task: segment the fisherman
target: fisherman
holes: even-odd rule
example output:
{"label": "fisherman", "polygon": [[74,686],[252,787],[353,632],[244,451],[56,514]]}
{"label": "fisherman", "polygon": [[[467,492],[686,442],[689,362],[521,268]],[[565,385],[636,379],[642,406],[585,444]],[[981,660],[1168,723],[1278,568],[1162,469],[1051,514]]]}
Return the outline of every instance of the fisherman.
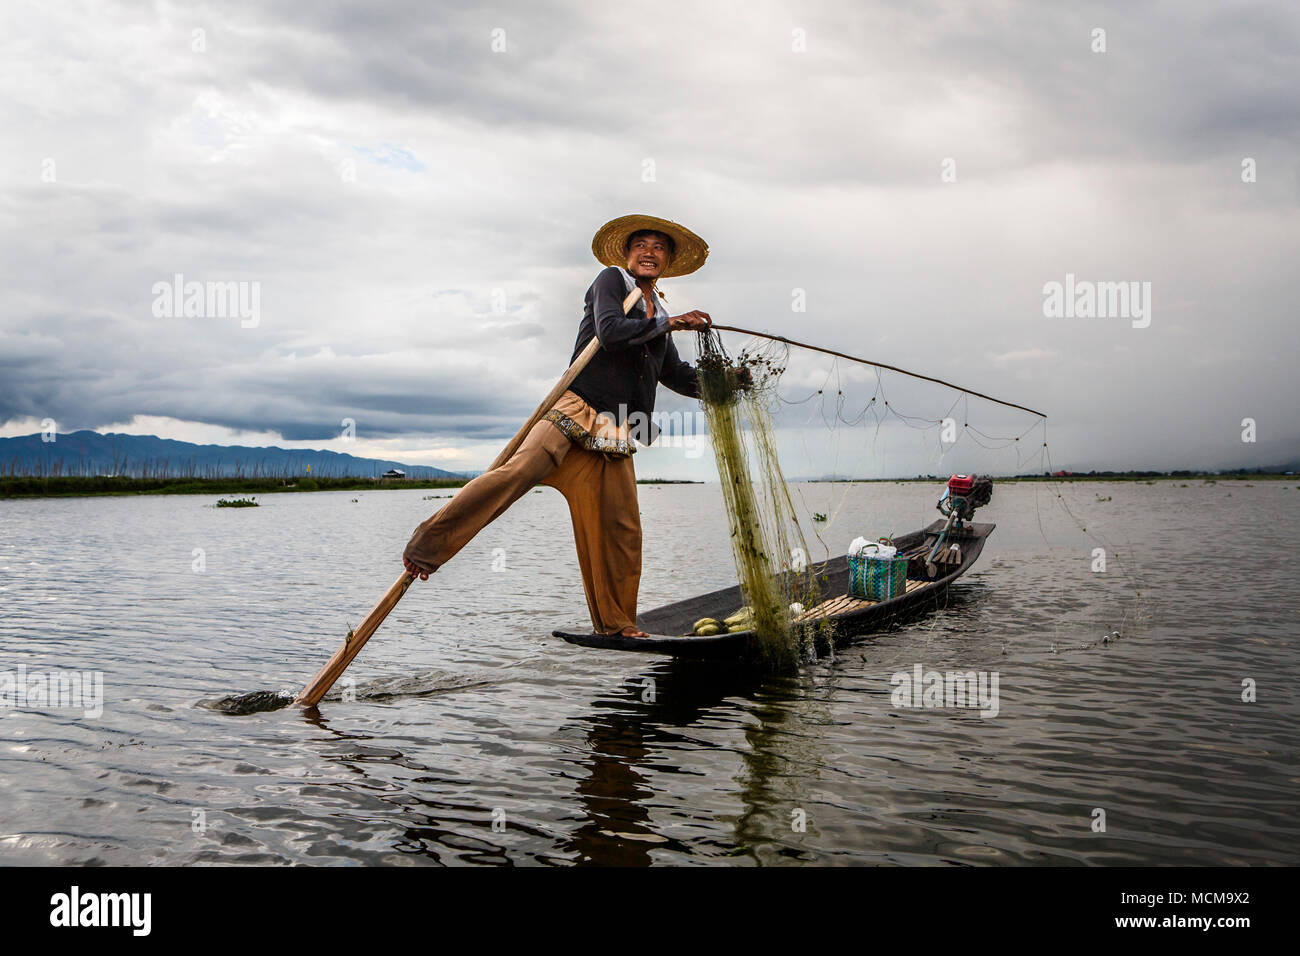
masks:
{"label": "fisherman", "polygon": [[[648,637],[636,624],[642,538],[632,454],[636,451],[629,422],[650,420],[659,383],[684,396],[700,398],[697,370],[680,359],[670,332],[704,330],[712,323],[709,314],[695,310],[671,317],[656,284],[660,278],[688,275],[702,266],[708,254],[707,244],[691,231],[674,222],[645,215],[629,215],[608,222],[598,230],[591,245],[596,258],[606,266],[588,289],[571,364],[596,335],[602,347],[506,462],[469,482],[438,512],[418,526],[404,550],[403,561],[407,571],[425,580],[525,493],[539,484],[557,488],[569,504],[582,580],[595,633]],[[623,306],[635,289],[641,293],[629,312]],[[642,433],[635,436],[648,444],[654,437]]]}

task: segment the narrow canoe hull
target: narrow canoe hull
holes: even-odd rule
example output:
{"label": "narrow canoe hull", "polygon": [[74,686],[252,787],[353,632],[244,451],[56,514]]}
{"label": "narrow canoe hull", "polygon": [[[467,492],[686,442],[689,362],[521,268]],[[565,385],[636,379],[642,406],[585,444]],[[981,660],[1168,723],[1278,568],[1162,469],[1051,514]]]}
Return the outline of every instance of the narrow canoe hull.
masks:
{"label": "narrow canoe hull", "polygon": [[[707,636],[690,636],[695,621],[705,617],[723,618],[744,604],[740,586],[732,586],[641,613],[638,625],[651,636],[642,639],[557,629],[553,635],[573,644],[586,647],[657,654],[700,659],[738,659],[756,656],[759,651],[756,633],[748,631]],[[962,534],[948,538],[962,549],[960,564],[939,565],[936,577],[930,580],[920,569],[922,562],[911,561],[907,593],[881,602],[854,601],[846,597],[832,598],[840,603],[825,602],[831,612],[820,616],[835,623],[836,641],[882,628],[902,617],[932,608],[942,599],[950,585],[975,563],[995,525],[990,523],[967,523]],[[848,558],[838,556],[817,569],[821,593],[831,596],[846,596],[848,592]],[[901,554],[927,549],[945,523],[938,520],[928,528],[894,539]]]}

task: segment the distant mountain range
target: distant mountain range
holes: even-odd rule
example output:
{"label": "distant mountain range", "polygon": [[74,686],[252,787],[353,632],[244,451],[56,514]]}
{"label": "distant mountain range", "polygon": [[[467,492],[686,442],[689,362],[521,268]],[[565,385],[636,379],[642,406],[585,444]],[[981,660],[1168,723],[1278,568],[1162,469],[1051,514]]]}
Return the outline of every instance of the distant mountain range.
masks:
{"label": "distant mountain range", "polygon": [[[135,477],[295,477],[309,475],[324,477],[377,477],[394,468],[413,479],[467,479],[481,472],[452,472],[430,466],[408,465],[397,461],[365,458],[324,450],[293,450],[280,448],[198,444],[146,435],[106,434],[85,430],[57,435],[56,441],[44,442],[40,433],[12,438],[0,438],[0,474],[43,476],[60,475],[117,475]],[[1196,472],[1217,473],[1249,472],[1284,473],[1300,471],[1300,460],[1295,459],[1273,466],[1200,468]],[[844,481],[853,479],[843,475],[791,476],[789,481]],[[1109,471],[1085,472],[1075,469],[1069,473],[1076,476],[1124,474],[1135,475],[1137,471]],[[1169,474],[1163,470],[1143,474]]]}
{"label": "distant mountain range", "polygon": [[137,477],[193,476],[198,477],[266,477],[311,475],[325,477],[377,477],[394,468],[414,479],[463,478],[468,476],[428,466],[408,465],[394,461],[364,458],[323,450],[292,450],[273,447],[202,445],[145,435],[105,434],[84,430],[57,435],[55,441],[45,442],[40,434],[0,439],[0,473],[26,475],[119,475]]}

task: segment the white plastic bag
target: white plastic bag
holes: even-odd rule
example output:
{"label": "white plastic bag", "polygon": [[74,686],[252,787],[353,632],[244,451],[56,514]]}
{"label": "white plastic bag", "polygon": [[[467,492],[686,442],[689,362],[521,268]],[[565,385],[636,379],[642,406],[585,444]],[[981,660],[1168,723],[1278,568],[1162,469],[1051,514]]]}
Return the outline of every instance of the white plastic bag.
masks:
{"label": "white plastic bag", "polygon": [[853,540],[849,548],[849,556],[876,559],[893,559],[897,553],[897,548],[891,545],[882,544],[875,541],[870,541],[860,536]]}

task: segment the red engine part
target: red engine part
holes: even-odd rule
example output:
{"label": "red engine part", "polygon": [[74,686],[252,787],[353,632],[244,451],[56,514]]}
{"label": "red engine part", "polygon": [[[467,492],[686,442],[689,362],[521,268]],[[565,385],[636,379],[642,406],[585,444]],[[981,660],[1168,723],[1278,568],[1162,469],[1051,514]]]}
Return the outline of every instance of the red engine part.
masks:
{"label": "red engine part", "polygon": [[950,494],[956,496],[966,496],[970,494],[975,484],[975,476],[965,475],[951,475],[947,486]]}

